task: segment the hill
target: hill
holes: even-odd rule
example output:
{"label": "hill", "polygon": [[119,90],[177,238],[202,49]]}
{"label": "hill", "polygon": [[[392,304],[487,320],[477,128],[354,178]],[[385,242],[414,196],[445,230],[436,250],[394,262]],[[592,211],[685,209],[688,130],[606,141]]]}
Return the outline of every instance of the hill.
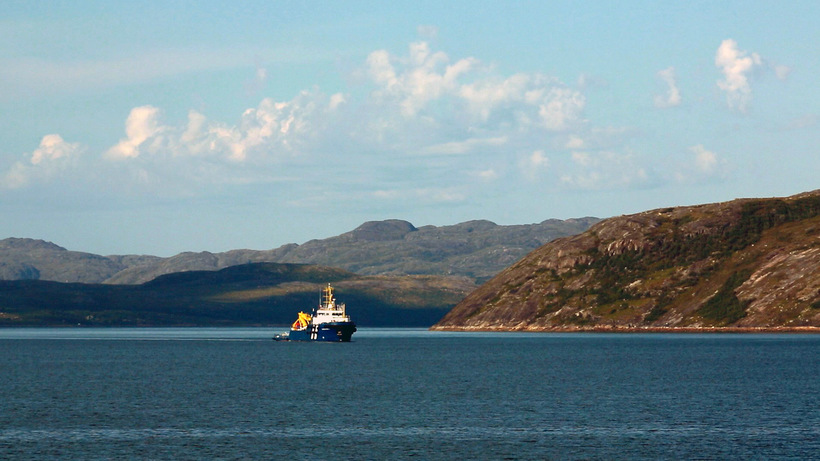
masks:
{"label": "hill", "polygon": [[53,243],[40,240],[21,238],[7,238],[0,241],[0,280],[45,280],[65,282],[94,283],[100,282],[129,267],[155,263],[159,258],[150,256],[106,257],[82,252],[70,251]]}
{"label": "hill", "polygon": [[184,271],[215,270],[242,264],[263,262],[313,264],[342,268],[363,275],[444,275],[465,276],[481,281],[488,279],[534,249],[555,238],[580,233],[599,220],[595,217],[563,220],[547,220],[537,224],[503,226],[487,221],[472,221],[450,226],[425,226],[417,228],[407,221],[395,220],[367,222],[352,231],[330,238],[310,241],[301,245],[290,244],[271,250],[234,250],[220,253],[202,252],[185,252],[169,258],[141,255],[102,256],[72,251],[43,240],[12,238],[0,240],[0,280],[44,280],[65,282],[124,284],[142,284],[161,275]]}
{"label": "hill", "polygon": [[321,288],[327,283],[333,283],[340,301],[345,302],[355,321],[362,326],[430,326],[476,286],[467,278],[423,276],[363,276],[339,269],[307,265],[258,263],[239,265],[217,271],[192,271],[166,275],[141,285],[70,284],[39,280],[0,281],[0,326],[183,326],[290,325],[299,310],[309,310],[317,305]]}
{"label": "hill", "polygon": [[787,198],[743,199],[718,204],[660,209],[601,221],[582,234],[553,241],[536,250],[474,291],[432,328],[440,330],[573,331],[579,330],[688,329],[726,328],[737,331],[747,329],[794,329],[820,327],[820,190]]}

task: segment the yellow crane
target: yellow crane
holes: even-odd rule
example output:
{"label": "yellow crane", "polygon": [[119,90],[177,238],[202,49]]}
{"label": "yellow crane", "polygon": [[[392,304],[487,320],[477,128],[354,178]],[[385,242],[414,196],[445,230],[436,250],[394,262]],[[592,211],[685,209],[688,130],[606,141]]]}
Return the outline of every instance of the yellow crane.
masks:
{"label": "yellow crane", "polygon": [[297,320],[292,324],[292,330],[301,330],[306,329],[312,319],[312,315],[299,311]]}

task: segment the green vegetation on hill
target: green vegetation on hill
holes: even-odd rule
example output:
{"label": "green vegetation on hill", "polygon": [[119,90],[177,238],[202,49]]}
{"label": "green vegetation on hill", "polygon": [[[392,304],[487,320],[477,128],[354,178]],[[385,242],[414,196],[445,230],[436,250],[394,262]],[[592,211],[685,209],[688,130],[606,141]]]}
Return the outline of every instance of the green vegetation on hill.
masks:
{"label": "green vegetation on hill", "polygon": [[537,250],[472,293],[440,322],[435,328],[537,329],[566,329],[612,327],[777,327],[820,326],[820,316],[813,306],[820,302],[820,191],[785,198],[737,200],[725,203],[655,210],[604,220],[578,236],[556,240]]}
{"label": "green vegetation on hill", "polygon": [[748,270],[732,273],[717,293],[706,301],[696,312],[705,319],[715,322],[720,326],[731,324],[739,320],[745,316],[749,301],[740,301],[735,294],[735,290],[744,282],[748,279],[751,273],[752,272]]}

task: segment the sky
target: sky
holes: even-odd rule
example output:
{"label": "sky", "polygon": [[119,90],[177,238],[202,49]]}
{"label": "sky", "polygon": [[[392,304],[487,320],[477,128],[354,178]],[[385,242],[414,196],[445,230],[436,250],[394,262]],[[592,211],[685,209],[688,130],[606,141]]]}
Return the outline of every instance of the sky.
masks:
{"label": "sky", "polygon": [[225,2],[209,1],[8,1],[4,2],[0,30],[0,236],[45,239],[72,250],[103,254],[152,254],[166,257],[184,251],[224,251],[237,248],[266,249],[339,235],[367,221],[402,218],[416,225],[449,225],[480,218],[507,225],[586,216],[609,217],[663,207],[717,202],[743,197],[787,196],[820,188],[820,1],[587,1],[271,1]]}

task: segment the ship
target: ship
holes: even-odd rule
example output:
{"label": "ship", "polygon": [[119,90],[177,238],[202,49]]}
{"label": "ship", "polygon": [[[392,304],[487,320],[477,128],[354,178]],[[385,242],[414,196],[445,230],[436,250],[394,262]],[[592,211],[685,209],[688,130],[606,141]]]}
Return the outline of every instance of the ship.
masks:
{"label": "ship", "polygon": [[344,303],[337,303],[333,293],[333,287],[328,283],[327,287],[323,288],[318,308],[311,313],[299,312],[296,320],[292,325],[290,331],[274,336],[274,340],[303,341],[314,341],[347,342],[351,341],[352,334],[357,331],[356,325],[346,313],[346,307]]}

